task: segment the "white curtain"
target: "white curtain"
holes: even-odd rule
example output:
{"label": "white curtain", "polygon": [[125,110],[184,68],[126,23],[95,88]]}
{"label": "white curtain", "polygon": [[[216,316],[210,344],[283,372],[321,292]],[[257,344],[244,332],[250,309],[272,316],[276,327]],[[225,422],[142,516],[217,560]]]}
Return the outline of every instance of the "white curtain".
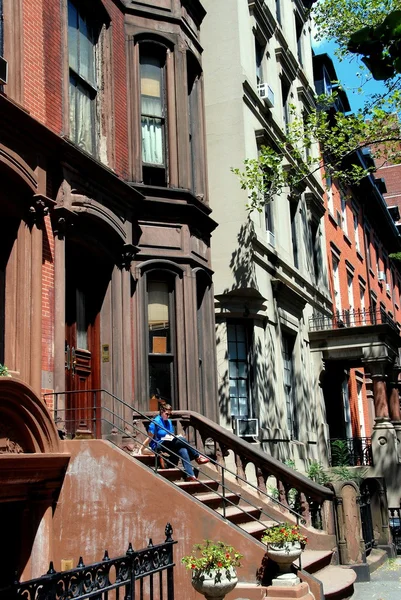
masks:
{"label": "white curtain", "polygon": [[80,148],[90,153],[93,153],[93,119],[94,101],[87,90],[72,78],[70,78],[70,115],[71,137]]}
{"label": "white curtain", "polygon": [[[146,96],[142,96],[142,116],[141,120],[142,126],[142,161],[145,163],[156,164],[160,165],[164,164],[163,149],[163,141],[162,120],[156,117],[161,116],[161,103],[160,98]],[[143,116],[145,115],[156,115],[154,116]]]}

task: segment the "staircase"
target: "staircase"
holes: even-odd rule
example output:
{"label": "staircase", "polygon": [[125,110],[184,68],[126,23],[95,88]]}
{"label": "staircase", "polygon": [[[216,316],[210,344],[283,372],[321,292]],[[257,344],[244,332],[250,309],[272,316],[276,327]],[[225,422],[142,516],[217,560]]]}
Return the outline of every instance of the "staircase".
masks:
{"label": "staircase", "polygon": [[[265,529],[276,524],[278,520],[268,519],[264,516],[262,507],[253,506],[243,500],[240,494],[226,491],[224,499],[219,491],[219,483],[215,478],[215,474],[212,473],[212,477],[207,477],[214,468],[203,466],[199,481],[182,481],[182,470],[178,468],[157,469],[157,474],[173,483],[190,495],[196,500],[214,510],[228,521],[237,526],[246,534],[251,536],[259,542]],[[315,579],[317,588],[321,582],[325,599],[338,600],[352,597],[356,574],[352,569],[336,566],[332,564],[334,554],[333,550],[316,550],[306,549],[302,555],[302,569],[307,573],[304,578],[309,584],[308,575]],[[136,454],[133,458],[152,469],[155,465],[155,458],[150,455],[143,455]],[[260,585],[241,584],[236,590],[241,596],[255,587],[260,591]],[[282,514],[282,520],[291,520],[291,515]]]}
{"label": "staircase", "polygon": [[[335,535],[332,501],[333,491],[317,484],[201,415],[191,411],[173,413],[177,434],[184,434],[191,444],[210,459],[209,463],[198,468],[198,481],[182,481],[183,470],[167,464],[168,468],[159,468],[157,458],[153,455],[141,455],[140,451],[147,434],[147,426],[156,413],[143,414],[105,390],[96,390],[95,398],[101,399],[100,407],[95,402],[93,409],[85,409],[93,418],[83,423],[81,417],[63,415],[55,401],[55,421],[66,431],[71,432],[71,423],[79,423],[79,427],[92,432],[94,437],[107,439],[127,452],[133,460],[154,471],[154,476],[163,478],[193,498],[193,502],[202,504],[215,512],[223,522],[227,522],[239,530],[237,535],[245,537],[263,551],[264,547],[260,540],[266,528],[279,522],[287,521],[299,524],[308,538],[308,549],[302,555],[302,565],[298,565],[300,577],[314,587],[315,596],[319,596],[320,581],[323,585],[324,596],[333,600],[348,598],[352,595],[356,573],[351,569],[335,566],[337,541]],[[235,591],[241,596],[229,595],[227,600],[243,597],[257,598],[256,583],[239,585]],[[273,484],[276,490],[274,498],[268,492]]]}

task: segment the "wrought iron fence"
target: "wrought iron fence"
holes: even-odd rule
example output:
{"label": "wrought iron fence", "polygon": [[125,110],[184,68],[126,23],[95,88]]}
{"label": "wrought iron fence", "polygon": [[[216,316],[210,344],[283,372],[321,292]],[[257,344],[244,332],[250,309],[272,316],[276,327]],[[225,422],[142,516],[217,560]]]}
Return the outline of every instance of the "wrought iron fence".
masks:
{"label": "wrought iron fence", "polygon": [[390,529],[395,547],[397,552],[397,554],[401,554],[401,507],[395,508],[389,508],[389,523]]}
{"label": "wrought iron fence", "polygon": [[381,324],[386,324],[393,328],[395,331],[399,332],[399,328],[392,318],[382,308],[376,309],[368,308],[370,309],[353,309],[338,311],[331,316],[319,315],[312,316],[309,320],[309,331],[315,331],[330,330],[347,328],[351,327],[370,326]]}
{"label": "wrought iron fence", "polygon": [[370,437],[358,438],[333,438],[329,440],[330,444],[330,466],[348,466],[352,467],[359,466],[373,466],[372,443]]}
{"label": "wrought iron fence", "polygon": [[362,533],[365,545],[366,553],[369,554],[372,549],[376,544],[374,536],[373,523],[371,509],[371,498],[370,491],[368,485],[362,483],[360,490],[360,497],[359,502],[361,518],[362,529]]}
{"label": "wrought iron fence", "polygon": [[147,548],[135,551],[130,543],[126,555],[114,559],[110,559],[106,550],[103,558],[100,562],[85,566],[81,557],[76,568],[68,571],[60,572],[55,571],[51,562],[47,574],[39,578],[21,583],[0,591],[0,600],[82,600],[86,599],[103,600],[174,600],[174,583],[173,570],[175,565],[173,558],[173,547],[176,542],[172,538],[173,529],[168,522],[165,529],[166,538],[164,543],[155,546],[150,539]]}

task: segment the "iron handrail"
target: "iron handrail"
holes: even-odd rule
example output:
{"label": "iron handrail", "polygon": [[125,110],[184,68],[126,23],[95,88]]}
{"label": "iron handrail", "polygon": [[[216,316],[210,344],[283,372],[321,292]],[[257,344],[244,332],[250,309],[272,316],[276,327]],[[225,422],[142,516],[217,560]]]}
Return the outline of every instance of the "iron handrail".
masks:
{"label": "iron handrail", "polygon": [[[266,465],[266,470],[274,476],[280,478],[284,478],[293,487],[301,487],[308,496],[313,499],[321,502],[325,500],[332,500],[334,496],[332,490],[309,479],[305,476],[289,467],[273,457],[268,455],[263,451],[255,448],[240,438],[204,416],[194,411],[187,410],[183,411],[172,411],[175,419],[187,419],[192,420],[199,424],[213,435],[213,433],[217,434],[223,439],[226,446],[231,448],[236,447],[240,449],[240,453],[247,458],[250,462],[263,463]],[[76,390],[60,392],[46,393],[43,397],[50,396],[67,395],[77,393],[85,394],[88,393],[105,393],[118,402],[144,419],[150,421],[156,413],[143,413],[105,389],[99,389],[82,391]],[[117,418],[122,418],[114,412]],[[264,492],[257,487],[258,492]],[[236,473],[234,477],[239,477]],[[128,425],[132,426],[132,422]]]}
{"label": "iron handrail", "polygon": [[[226,504],[227,502],[233,506],[236,504],[226,497],[227,491],[234,494],[239,495],[226,484],[226,479],[225,474],[230,474],[237,480],[241,481],[252,488],[272,502],[277,506],[282,508],[290,513],[298,524],[306,524],[306,519],[300,514],[287,504],[283,503],[236,473],[214,460],[208,457],[211,463],[221,470],[222,475],[221,480],[216,479],[208,473],[207,476],[222,486],[223,494],[218,493],[202,481],[204,487],[217,494],[223,501],[223,516],[225,519],[226,513]],[[110,392],[104,389],[98,389],[94,390],[73,390],[65,392],[46,393],[45,396],[56,396],[55,411],[57,416],[58,404],[58,396],[72,394],[92,393],[96,395],[99,393],[105,393],[133,413],[133,416],[137,415],[150,423],[153,419],[154,413],[150,416],[136,409]],[[247,454],[251,447],[242,440],[231,434],[213,422],[199,414],[192,411],[186,411],[183,414],[178,411],[173,411],[173,419],[192,417],[199,420],[213,430],[220,430],[223,434],[233,438],[234,444],[242,445]],[[271,473],[282,477],[283,470],[287,474],[291,470],[287,467],[275,459],[256,449],[252,448],[251,455],[256,453],[257,457],[264,462],[273,463],[275,473]],[[98,409],[109,411],[113,418],[113,422],[107,421],[101,417],[100,418],[106,422],[112,427],[116,428],[115,419],[122,421],[127,426],[132,428],[144,435],[132,422],[128,422],[125,418],[104,406],[100,407],[86,407],[86,412],[93,410],[95,415]],[[294,472],[289,475],[295,475],[292,479],[306,481],[308,487],[313,483],[312,487],[323,490],[325,498],[330,498],[332,492],[328,488],[324,488],[312,482],[299,474]],[[250,506],[257,509],[262,515],[277,523],[280,521],[268,514],[262,507],[258,506],[248,499],[245,502]],[[259,522],[264,528],[265,524],[261,520],[248,513],[242,507],[236,506],[239,510],[253,520]],[[132,438],[137,441],[128,431],[118,428],[125,436]],[[179,458],[180,458],[175,452],[169,452]],[[168,464],[173,464],[173,463],[167,459]],[[64,409],[65,411],[78,409]],[[270,464],[269,470],[273,471]],[[157,471],[157,462],[155,464]],[[175,438],[179,436],[173,435]],[[157,458],[155,455],[155,462]]]}

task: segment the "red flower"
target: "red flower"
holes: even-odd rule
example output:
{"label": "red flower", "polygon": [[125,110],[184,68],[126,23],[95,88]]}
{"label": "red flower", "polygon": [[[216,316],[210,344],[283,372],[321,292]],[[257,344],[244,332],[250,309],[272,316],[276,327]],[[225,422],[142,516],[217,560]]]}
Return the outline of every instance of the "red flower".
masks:
{"label": "red flower", "polygon": [[218,562],[217,565],[217,567],[222,567],[223,566],[221,562]]}
{"label": "red flower", "polygon": [[192,564],[191,567],[191,569],[196,569],[196,565],[194,564]]}
{"label": "red flower", "polygon": [[226,555],[227,560],[228,559],[230,558],[230,554],[228,552]]}

